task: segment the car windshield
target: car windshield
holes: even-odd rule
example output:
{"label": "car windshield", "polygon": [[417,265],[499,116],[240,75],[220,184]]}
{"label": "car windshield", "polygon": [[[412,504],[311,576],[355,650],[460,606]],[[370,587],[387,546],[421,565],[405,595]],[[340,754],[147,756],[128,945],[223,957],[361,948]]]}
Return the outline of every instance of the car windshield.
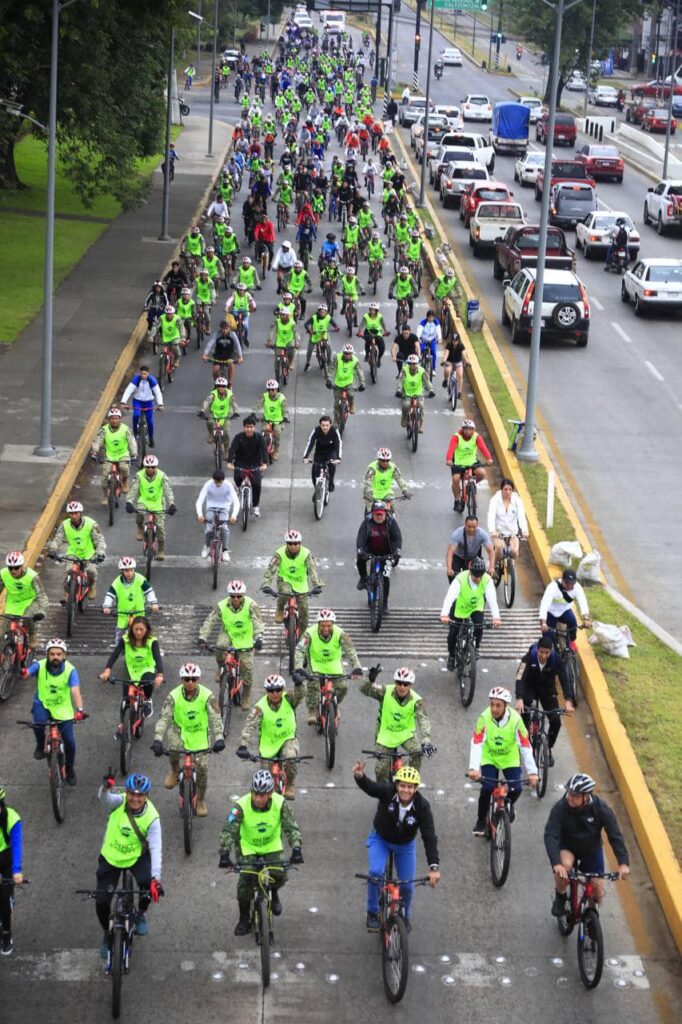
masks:
{"label": "car windshield", "polygon": [[414,108],[426,108],[426,102],[425,98],[412,98],[409,105]]}
{"label": "car windshield", "polygon": [[478,199],[482,201],[493,200],[499,200],[501,197],[506,195],[505,191],[498,189],[482,189],[477,192]]}
{"label": "car windshield", "polygon": [[634,225],[632,221],[628,216],[613,214],[608,214],[606,215],[600,215],[595,217],[592,223],[592,229],[601,230],[607,230],[611,228],[615,225],[617,219],[621,219],[625,220],[626,227],[630,230],[634,230]]}
{"label": "car windshield", "polygon": [[523,105],[530,107],[538,107],[542,105],[540,99],[529,98],[525,98],[520,101]]}
{"label": "car windshield", "polygon": [[[519,250],[539,250],[539,227],[529,232],[525,231],[517,237],[516,246]],[[546,249],[563,249],[564,247],[561,236],[558,232],[554,231],[550,228],[548,231]]]}
{"label": "car windshield", "polygon": [[487,105],[488,101],[487,97],[481,96],[469,96],[469,104],[480,105]]}
{"label": "car windshield", "polygon": [[545,157],[544,153],[532,152],[526,155],[525,162],[528,165],[544,165]]}
{"label": "car windshield", "polygon": [[657,108],[647,111],[647,117],[663,120],[667,120],[668,111],[664,109]]}
{"label": "car windshield", "polygon": [[486,177],[486,173],[485,169],[479,167],[463,166],[454,168],[452,177],[458,179],[463,178],[469,180],[484,180]]}
{"label": "car windshield", "polygon": [[551,172],[553,177],[580,179],[585,179],[585,171],[581,163],[560,162],[552,163],[552,170]]}
{"label": "car windshield", "polygon": [[454,163],[463,162],[471,162],[474,158],[474,154],[470,151],[454,151],[450,157],[450,161]]}
{"label": "car windshield", "polygon": [[557,198],[565,202],[592,202],[594,197],[592,190],[589,188],[568,187],[570,188],[559,188],[557,191]]}
{"label": "car windshield", "polygon": [[611,158],[619,158],[619,152],[615,146],[592,146],[589,151],[589,155],[595,157],[600,158],[604,157]]}
{"label": "car windshield", "polygon": [[484,205],[479,207],[478,214],[479,219],[495,219],[499,218],[510,219],[521,219],[522,215],[518,206],[514,204],[495,203],[491,205]]}
{"label": "car windshield", "polygon": [[571,115],[561,114],[557,113],[555,121],[555,125],[570,126],[574,126],[574,120]]}
{"label": "car windshield", "polygon": [[549,303],[553,303],[565,301],[579,302],[583,299],[578,284],[568,282],[560,284],[545,283],[543,290],[543,301]]}
{"label": "car windshield", "polygon": [[682,285],[682,266],[649,266],[648,281],[660,283],[669,283],[677,285]]}

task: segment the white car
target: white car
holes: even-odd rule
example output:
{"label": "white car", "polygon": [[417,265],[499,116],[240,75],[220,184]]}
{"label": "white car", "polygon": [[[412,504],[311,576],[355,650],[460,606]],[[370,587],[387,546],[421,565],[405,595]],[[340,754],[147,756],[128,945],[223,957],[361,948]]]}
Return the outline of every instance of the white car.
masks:
{"label": "white car", "polygon": [[629,236],[628,247],[631,260],[635,260],[639,253],[641,240],[631,218],[627,213],[620,211],[607,211],[599,210],[589,214],[584,220],[577,223],[576,228],[576,248],[583,250],[586,258],[590,259],[594,256],[604,256],[609,245],[611,233],[618,219],[623,219]]}
{"label": "white car", "polygon": [[475,159],[473,151],[457,146],[450,144],[439,146],[437,150],[429,157],[428,162],[429,181],[437,191],[440,187],[440,176],[444,170],[451,162],[465,160],[468,162]]}
{"label": "white car", "polygon": [[534,187],[538,172],[544,168],[546,153],[534,150],[529,150],[525,155],[517,159],[515,163],[514,180],[521,183],[522,187],[528,186]]}
{"label": "white car", "polygon": [[307,13],[296,14],[294,18],[294,22],[298,28],[303,29],[312,29],[313,25],[312,19],[310,17]]}
{"label": "white car", "polygon": [[489,181],[490,177],[486,168],[471,155],[469,161],[452,161],[445,167],[440,176],[440,191],[441,203],[446,208],[451,205],[460,208],[462,196],[471,182]]}
{"label": "white car", "polygon": [[624,302],[634,301],[634,311],[636,315],[641,316],[650,309],[682,309],[682,260],[667,258],[647,258],[637,261],[633,267],[625,272],[621,287],[621,297]]}
{"label": "white car", "polygon": [[580,72],[574,71],[565,86],[565,89],[569,91],[575,91],[584,92],[587,88],[587,84],[584,75]]}
{"label": "white car", "polygon": [[534,124],[542,114],[544,110],[542,102],[539,98],[532,96],[521,96],[518,101],[529,108],[529,123]]}
{"label": "white car", "polygon": [[445,117],[452,128],[458,131],[463,129],[464,125],[463,119],[461,113],[460,107],[456,105],[441,104],[437,104],[434,109],[434,113]]}
{"label": "white car", "polygon": [[599,85],[595,88],[588,91],[588,101],[595,106],[616,107],[618,102],[618,91],[612,86]]}
{"label": "white car", "polygon": [[463,60],[461,51],[456,47],[452,47],[443,49],[439,56],[440,59],[445,66],[462,66]]}
{"label": "white car", "polygon": [[470,220],[469,229],[469,243],[475,257],[484,251],[493,252],[497,239],[504,237],[510,227],[519,227],[527,224],[522,207],[517,202],[503,202],[485,201],[478,204],[475,212]]}
{"label": "white car", "polygon": [[473,121],[492,122],[493,114],[492,104],[486,94],[469,94],[462,100],[462,114],[464,121]]}
{"label": "white car", "polygon": [[[573,271],[545,267],[541,315],[541,337],[549,335],[575,340],[577,347],[585,347],[588,342],[590,319],[589,302],[584,284]],[[502,323],[506,326],[511,326],[512,343],[519,344],[530,340],[533,320],[536,267],[524,267],[513,278],[504,280],[504,293],[502,309]]]}
{"label": "white car", "polygon": [[495,166],[495,153],[489,139],[479,134],[466,131],[456,133],[456,139],[452,144],[467,147],[473,150],[478,160],[492,173]]}
{"label": "white car", "polygon": [[[421,114],[418,118],[412,125],[410,129],[410,145],[415,150],[416,140],[423,135],[425,114]],[[445,127],[449,127],[449,120],[443,115],[439,115],[434,112],[429,112],[429,126],[438,125]]]}

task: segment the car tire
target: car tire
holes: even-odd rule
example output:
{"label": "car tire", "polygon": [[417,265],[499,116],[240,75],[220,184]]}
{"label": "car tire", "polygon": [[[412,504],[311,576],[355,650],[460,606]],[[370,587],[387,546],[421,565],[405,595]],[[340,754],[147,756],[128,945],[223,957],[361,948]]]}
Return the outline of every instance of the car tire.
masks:
{"label": "car tire", "polygon": [[511,322],[509,317],[507,313],[505,303],[503,298],[501,318],[501,321],[504,326],[509,326]]}
{"label": "car tire", "polygon": [[504,276],[504,268],[501,266],[496,253],[493,260],[493,275],[495,280],[503,280]]}
{"label": "car tire", "polygon": [[512,343],[516,345],[521,345],[524,341],[523,333],[515,317],[511,323],[512,330],[511,337]]}
{"label": "car tire", "polygon": [[540,202],[542,198],[542,194],[539,190],[537,185],[536,183],[534,192],[535,194],[535,198],[536,202]]}
{"label": "car tire", "polygon": [[642,304],[638,295],[635,295],[634,300],[634,311],[635,315],[639,317],[643,317],[645,313],[644,305]]}
{"label": "car tire", "polygon": [[626,304],[629,304],[629,297],[624,283],[626,282],[622,281],[621,286],[621,301]]}
{"label": "car tire", "polygon": [[588,342],[588,334],[586,333],[576,340],[576,347],[583,348],[587,346]]}
{"label": "car tire", "polygon": [[495,155],[493,154],[492,158],[489,165],[488,169],[491,174],[493,173],[495,165]]}
{"label": "car tire", "polygon": [[649,223],[649,216],[647,204],[645,201],[643,209],[643,222],[646,227]]}
{"label": "car tire", "polygon": [[515,166],[514,173],[514,182],[516,182],[518,183],[520,179],[519,178],[518,173]]}
{"label": "car tire", "polygon": [[569,331],[574,329],[577,322],[580,318],[580,309],[575,303],[564,301],[556,304],[552,311],[551,318],[554,325],[558,330],[565,331]]}
{"label": "car tire", "polygon": [[659,211],[659,213],[656,225],[656,230],[658,235],[662,237],[666,234],[666,226],[663,224],[662,215]]}

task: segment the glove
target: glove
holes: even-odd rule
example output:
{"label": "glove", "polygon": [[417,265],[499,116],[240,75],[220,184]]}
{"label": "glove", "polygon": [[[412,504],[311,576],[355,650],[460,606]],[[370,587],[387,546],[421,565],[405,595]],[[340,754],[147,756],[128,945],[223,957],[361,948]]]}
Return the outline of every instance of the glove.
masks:
{"label": "glove", "polygon": [[436,751],[436,748],[429,742],[424,742],[421,746],[421,750],[424,756],[429,757],[433,755]]}
{"label": "glove", "polygon": [[292,850],[290,860],[291,864],[303,864],[304,862],[301,849],[300,847],[294,847]]}
{"label": "glove", "polygon": [[197,641],[197,645],[201,648],[205,648],[207,644],[206,640],[202,638],[198,638]]}
{"label": "glove", "polygon": [[352,670],[351,674],[351,678],[355,679],[360,678],[362,678],[363,673],[361,668],[357,668]]}
{"label": "glove", "polygon": [[248,759],[248,749],[246,745],[240,745],[236,751],[237,756],[242,759]]}
{"label": "glove", "polygon": [[171,503],[168,508],[168,515],[173,516],[177,512],[177,508],[175,504]]}
{"label": "glove", "polygon": [[396,398],[401,398],[401,392],[400,390],[396,390],[395,393],[394,392]]}
{"label": "glove", "polygon": [[432,391],[427,394],[427,398],[435,398],[435,392]]}
{"label": "glove", "polygon": [[292,678],[295,684],[296,685],[300,685],[304,682],[306,678],[304,672],[299,669],[295,669],[292,674]]}
{"label": "glove", "polygon": [[28,678],[29,676],[29,672],[27,668],[22,668],[20,673],[22,678]]}
{"label": "glove", "polygon": [[254,642],[254,646],[255,650],[259,651],[262,650],[263,646],[263,641],[262,637],[257,637]]}
{"label": "glove", "polygon": [[381,664],[376,664],[378,665],[370,667],[368,674],[369,681],[373,683],[377,678],[381,671]]}
{"label": "glove", "polygon": [[228,869],[233,866],[229,851],[227,852],[221,852],[219,859],[219,868],[224,869]]}
{"label": "glove", "polygon": [[214,753],[218,753],[222,752],[225,748],[225,744],[224,739],[220,738],[214,742],[212,749]]}
{"label": "glove", "polygon": [[102,563],[105,559],[105,555],[103,554],[99,554],[94,558],[95,563]]}
{"label": "glove", "polygon": [[150,884],[150,893],[154,903],[158,903],[159,899],[165,895],[163,884],[158,880],[153,877]]}
{"label": "glove", "polygon": [[74,717],[76,721],[83,721],[86,717],[82,708],[76,710]]}
{"label": "glove", "polygon": [[115,779],[113,769],[109,768],[107,774],[102,777],[102,784],[105,789],[110,789],[114,787],[115,783]]}
{"label": "glove", "polygon": [[42,613],[38,613],[33,616],[33,622],[39,622],[44,620],[46,616]]}
{"label": "glove", "polygon": [[331,389],[332,389],[332,384],[331,380],[327,379],[325,382],[325,384],[326,388]]}
{"label": "glove", "polygon": [[359,385],[358,390],[360,392],[364,392],[365,388],[365,386],[363,385]]}
{"label": "glove", "polygon": [[163,754],[163,743],[159,740],[155,740],[152,745],[151,749],[156,757],[161,757]]}
{"label": "glove", "polygon": [[393,556],[391,560],[391,564],[394,568],[398,565],[400,560],[400,556]]}
{"label": "glove", "polygon": [[277,595],[276,591],[271,587],[269,586],[265,586],[261,588],[263,593],[267,594],[271,596],[276,597]]}
{"label": "glove", "polygon": [[134,513],[134,508],[133,504],[129,501],[127,501],[125,507],[126,512],[130,514]]}
{"label": "glove", "polygon": [[322,586],[320,585],[316,585],[318,586],[313,587],[311,591],[311,594],[315,596],[319,595],[322,591]]}

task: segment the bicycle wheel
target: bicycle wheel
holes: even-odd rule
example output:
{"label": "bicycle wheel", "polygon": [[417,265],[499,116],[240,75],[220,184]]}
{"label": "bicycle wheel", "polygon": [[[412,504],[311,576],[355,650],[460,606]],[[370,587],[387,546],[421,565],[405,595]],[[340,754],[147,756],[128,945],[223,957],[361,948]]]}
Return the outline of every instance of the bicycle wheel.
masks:
{"label": "bicycle wheel", "polygon": [[214,538],[212,542],[210,554],[211,554],[212,573],[212,589],[217,591],[218,579],[218,575],[222,552],[222,546],[217,538]]}
{"label": "bicycle wheel", "polygon": [[[564,902],[564,904],[566,911],[561,917],[557,918],[558,927],[561,935],[565,937],[571,934],[574,926],[570,899]],[[565,895],[570,898],[570,888]]]}
{"label": "bicycle wheel", "polygon": [[110,474],[108,481],[107,493],[108,515],[109,526],[113,526],[114,520],[114,514],[116,502],[116,491],[115,482],[113,478],[113,474]]}
{"label": "bicycle wheel", "polygon": [[506,608],[511,608],[514,602],[516,585],[516,578],[514,562],[511,557],[504,558],[503,573],[503,591]]}
{"label": "bicycle wheel", "polygon": [[390,915],[387,921],[382,950],[382,976],[387,999],[393,1004],[397,1003],[403,998],[407,986],[409,967],[409,958],[407,932],[404,920],[400,915]]}
{"label": "bicycle wheel", "polygon": [[58,823],[63,823],[65,816],[65,806],[64,781],[61,770],[63,761],[62,755],[51,751],[48,755],[48,774],[52,807],[55,818]]}
{"label": "bicycle wheel", "polygon": [[333,769],[335,761],[336,727],[336,706],[335,702],[330,700],[327,706],[324,734],[326,763],[329,770]]}
{"label": "bicycle wheel", "polygon": [[547,736],[543,733],[539,733],[535,742],[533,751],[538,771],[538,782],[536,792],[538,799],[544,797],[547,787],[549,772],[549,748]]}
{"label": "bicycle wheel", "polygon": [[460,689],[460,696],[461,702],[464,707],[469,707],[472,702],[475,692],[477,664],[474,644],[469,640],[461,653],[461,659],[458,673]]}
{"label": "bicycle wheel", "polygon": [[574,699],[574,706],[577,707],[579,702],[579,673],[576,655],[572,650],[568,649],[565,653],[562,668],[566,684],[569,692],[573,691]]}
{"label": "bicycle wheel", "polygon": [[373,586],[371,582],[368,591],[368,595],[370,610],[370,620],[372,632],[378,633],[381,627],[383,614],[383,578],[380,574]]}
{"label": "bicycle wheel", "polygon": [[604,954],[604,946],[602,929],[597,910],[592,908],[588,908],[584,910],[577,934],[577,948],[578,962],[581,979],[586,989],[593,989],[598,985],[602,974]]}
{"label": "bicycle wheel", "polygon": [[477,516],[477,489],[475,481],[472,476],[467,485],[467,513],[472,516]]}
{"label": "bicycle wheel", "polygon": [[491,837],[490,856],[491,873],[493,884],[498,888],[504,885],[508,875],[511,859],[511,827],[508,813],[505,809],[495,811],[492,818],[493,828],[493,833]]}
{"label": "bicycle wheel", "polygon": [[148,450],[148,431],[146,417],[145,413],[143,411],[140,416],[138,430],[138,450],[139,464],[142,464],[144,458]]}
{"label": "bicycle wheel", "polygon": [[129,772],[131,763],[133,740],[132,719],[132,709],[128,705],[124,711],[121,725],[120,744],[120,770],[125,777]]}
{"label": "bicycle wheel", "polygon": [[145,559],[145,573],[147,581],[151,581],[152,567],[154,556],[154,547],[153,540],[147,532],[145,535],[145,545],[144,549]]}
{"label": "bicycle wheel", "polygon": [[270,981],[270,944],[269,925],[267,911],[267,902],[262,898],[256,902],[256,918],[257,934],[259,938],[261,966],[262,982],[264,988],[268,988]]}
{"label": "bicycle wheel", "polygon": [[230,697],[230,683],[227,671],[223,670],[221,673],[219,693],[219,705],[222,723],[222,727],[223,737],[226,738],[229,732],[231,719],[232,703]]}
{"label": "bicycle wheel", "polygon": [[411,448],[413,453],[416,453],[418,447],[419,437],[419,418],[417,414],[410,412],[410,434]]}
{"label": "bicycle wheel", "polygon": [[163,386],[165,370],[165,358],[162,353],[159,358],[159,362],[157,378],[161,391],[163,391]]}
{"label": "bicycle wheel", "polygon": [[321,474],[315,484],[314,499],[314,511],[315,519],[319,521],[323,516],[325,505],[325,487],[322,474]]}
{"label": "bicycle wheel", "polygon": [[458,392],[456,375],[453,369],[448,380],[448,398],[452,411],[456,411],[458,400]]}
{"label": "bicycle wheel", "polygon": [[370,377],[371,381],[375,384],[377,380],[377,360],[375,350],[373,345],[369,351],[369,365]]}
{"label": "bicycle wheel", "polygon": [[183,777],[180,778],[180,795],[182,803],[183,835],[184,849],[186,855],[191,855],[192,849],[192,837],[193,815],[192,798],[193,796],[191,783]]}
{"label": "bicycle wheel", "polygon": [[248,529],[249,515],[251,504],[251,487],[246,487],[241,489],[241,511],[242,529],[244,532]]}
{"label": "bicycle wheel", "polygon": [[349,409],[347,400],[341,403],[339,426],[339,431],[340,435],[343,435],[349,416]]}
{"label": "bicycle wheel", "polygon": [[296,617],[290,614],[285,624],[286,632],[286,638],[288,654],[289,673],[293,672],[295,665],[295,651],[297,642],[296,629]]}
{"label": "bicycle wheel", "polygon": [[12,694],[16,679],[14,645],[8,642],[0,655],[0,702],[7,701]]}
{"label": "bicycle wheel", "polygon": [[124,971],[124,936],[122,927],[118,927],[114,930],[111,954],[112,1001],[112,1017],[119,1020],[121,1009],[122,983]]}
{"label": "bicycle wheel", "polygon": [[219,439],[214,439],[214,462],[216,470],[223,470],[223,464],[224,450],[222,437]]}
{"label": "bicycle wheel", "polygon": [[73,624],[76,608],[76,580],[73,571],[69,577],[66,604],[66,631],[67,637],[71,638],[73,631]]}

